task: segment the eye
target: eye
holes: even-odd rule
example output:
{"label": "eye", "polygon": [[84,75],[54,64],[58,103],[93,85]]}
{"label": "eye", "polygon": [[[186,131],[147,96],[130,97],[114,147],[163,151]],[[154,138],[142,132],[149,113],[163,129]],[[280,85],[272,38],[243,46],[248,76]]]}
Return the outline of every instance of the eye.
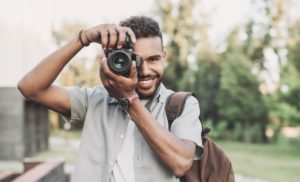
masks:
{"label": "eye", "polygon": [[158,61],[162,58],[159,56],[152,56],[147,59],[150,61]]}

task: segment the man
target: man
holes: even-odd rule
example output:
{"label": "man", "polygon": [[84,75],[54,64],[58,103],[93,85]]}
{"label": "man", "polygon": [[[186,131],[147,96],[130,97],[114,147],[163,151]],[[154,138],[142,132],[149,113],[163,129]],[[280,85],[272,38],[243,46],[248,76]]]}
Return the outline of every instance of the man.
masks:
{"label": "man", "polygon": [[[86,30],[80,31],[79,36],[73,39],[63,47],[54,52],[43,60],[19,82],[18,87],[25,97],[33,101],[40,103],[65,116],[70,122],[79,121],[84,122],[80,148],[72,181],[106,181],[119,182],[125,181],[132,182],[155,181],[164,182],[179,181],[178,177],[184,175],[191,166],[194,159],[199,159],[202,147],[201,138],[201,125],[198,118],[200,112],[198,102],[194,97],[188,98],[182,115],[175,120],[169,132],[164,106],[167,98],[173,91],[166,89],[161,82],[164,73],[165,55],[162,38],[158,23],[152,19],[144,16],[134,16],[122,22],[118,25],[104,24]],[[107,64],[107,59],[104,55],[100,64],[100,76],[103,86],[92,88],[63,88],[52,84],[66,64],[84,47],[93,42],[100,43],[105,50],[109,50],[116,46],[120,48],[124,45],[126,34],[133,41],[134,53],[142,57],[144,61],[142,68],[138,73],[134,60],[128,77],[116,74],[110,70]],[[130,102],[129,107],[120,107],[120,97]]]}

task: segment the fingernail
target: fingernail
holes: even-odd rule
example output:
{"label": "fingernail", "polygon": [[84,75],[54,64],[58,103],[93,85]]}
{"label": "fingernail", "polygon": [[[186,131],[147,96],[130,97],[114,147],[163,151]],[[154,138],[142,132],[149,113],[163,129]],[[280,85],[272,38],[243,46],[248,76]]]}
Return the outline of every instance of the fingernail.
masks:
{"label": "fingernail", "polygon": [[120,49],[122,48],[122,45],[118,45],[117,48]]}

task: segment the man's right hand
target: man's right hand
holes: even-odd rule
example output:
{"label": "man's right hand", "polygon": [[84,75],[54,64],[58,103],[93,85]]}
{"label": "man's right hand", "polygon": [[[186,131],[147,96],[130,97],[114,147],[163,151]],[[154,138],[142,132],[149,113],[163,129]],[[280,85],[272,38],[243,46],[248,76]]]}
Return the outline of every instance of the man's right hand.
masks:
{"label": "man's right hand", "polygon": [[107,49],[111,49],[116,46],[120,49],[125,43],[126,34],[128,34],[133,44],[135,44],[136,40],[134,32],[129,28],[128,27],[124,27],[113,24],[103,24],[84,30],[81,36],[85,44],[88,44],[93,42],[101,44],[103,49],[105,50]]}
{"label": "man's right hand", "polygon": [[[74,37],[71,41],[48,56],[46,57],[36,66],[21,79],[18,84],[18,87],[23,95],[28,99],[42,104],[53,110],[63,114],[66,116],[70,116],[71,106],[71,102],[67,90],[62,87],[51,85],[67,63],[81,50],[82,46],[81,42],[78,41],[78,37]],[[108,24],[104,24],[82,31],[81,34],[81,41],[83,42],[83,46],[93,42],[100,43],[104,49],[110,49],[115,46],[122,47],[125,42],[126,34],[128,34],[133,44],[136,42],[135,36],[133,32],[130,28],[126,27],[122,27],[117,25]]]}

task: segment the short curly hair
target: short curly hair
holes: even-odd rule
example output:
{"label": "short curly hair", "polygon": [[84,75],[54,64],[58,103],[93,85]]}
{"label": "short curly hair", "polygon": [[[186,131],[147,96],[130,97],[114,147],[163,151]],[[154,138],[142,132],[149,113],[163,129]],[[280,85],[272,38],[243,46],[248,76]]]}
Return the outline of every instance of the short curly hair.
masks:
{"label": "short curly hair", "polygon": [[142,38],[153,37],[157,36],[161,38],[161,42],[162,40],[162,35],[158,22],[151,18],[144,16],[133,16],[120,22],[120,26],[123,26],[131,28],[135,34],[136,38]]}

